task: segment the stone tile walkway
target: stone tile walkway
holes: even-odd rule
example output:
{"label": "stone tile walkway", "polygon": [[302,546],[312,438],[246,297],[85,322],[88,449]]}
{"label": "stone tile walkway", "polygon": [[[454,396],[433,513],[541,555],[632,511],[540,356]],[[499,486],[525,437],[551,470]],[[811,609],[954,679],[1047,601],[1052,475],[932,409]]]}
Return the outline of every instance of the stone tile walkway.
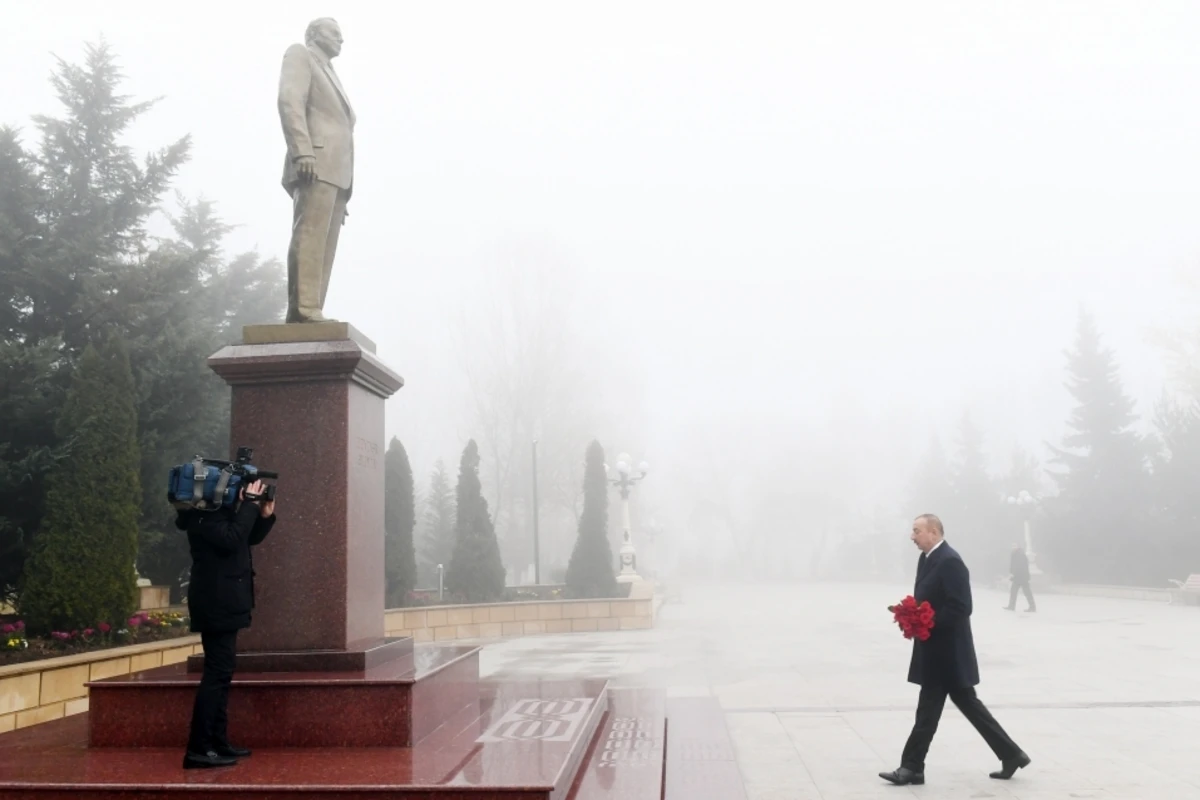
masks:
{"label": "stone tile walkway", "polygon": [[828,584],[812,586],[687,586],[661,609],[655,630],[534,637],[492,643],[483,651],[482,671],[493,678],[541,675],[609,677],[616,685],[665,687],[669,696],[712,695],[723,705],[750,800],[856,800],[860,798],[975,798],[1155,800],[1200,799],[1200,761],[1194,758],[1200,738],[1200,609],[1147,602],[1046,595],[1035,615],[1001,610],[1007,599],[996,592],[976,589],[973,625],[982,672],[980,696],[1035,763],[1007,784],[986,777],[998,765],[978,735],[949,704],[928,759],[926,786],[898,788],[880,782],[875,773],[895,767],[913,717],[917,689],[905,682],[910,647],[891,622],[885,606],[905,593],[905,586]]}

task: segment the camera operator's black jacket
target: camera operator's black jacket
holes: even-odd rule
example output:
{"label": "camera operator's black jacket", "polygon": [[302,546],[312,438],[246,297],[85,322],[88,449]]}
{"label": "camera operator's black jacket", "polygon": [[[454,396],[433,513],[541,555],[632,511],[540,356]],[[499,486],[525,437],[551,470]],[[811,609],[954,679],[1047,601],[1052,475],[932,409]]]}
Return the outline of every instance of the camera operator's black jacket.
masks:
{"label": "camera operator's black jacket", "polygon": [[222,508],[213,512],[190,511],[179,514],[175,525],[187,531],[192,561],[188,592],[190,627],[193,632],[234,631],[249,627],[254,604],[253,563],[250,548],[264,540],[274,523],[275,515],[262,519],[258,503],[243,502],[237,510]]}

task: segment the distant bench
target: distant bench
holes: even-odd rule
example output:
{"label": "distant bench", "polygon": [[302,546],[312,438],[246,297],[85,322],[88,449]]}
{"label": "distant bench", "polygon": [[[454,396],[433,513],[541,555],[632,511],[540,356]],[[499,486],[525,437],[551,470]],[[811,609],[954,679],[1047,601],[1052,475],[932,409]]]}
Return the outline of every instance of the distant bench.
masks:
{"label": "distant bench", "polygon": [[1184,581],[1170,580],[1177,588],[1171,591],[1171,603],[1193,605],[1200,604],[1200,574],[1192,574]]}

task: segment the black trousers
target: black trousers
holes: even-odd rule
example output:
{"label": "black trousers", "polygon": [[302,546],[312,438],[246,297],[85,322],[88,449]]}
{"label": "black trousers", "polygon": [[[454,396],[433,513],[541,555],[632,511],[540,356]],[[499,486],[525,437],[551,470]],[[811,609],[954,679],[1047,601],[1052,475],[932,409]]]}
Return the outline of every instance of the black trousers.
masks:
{"label": "black trousers", "polygon": [[204,653],[203,671],[194,703],[188,747],[190,752],[203,753],[227,743],[227,717],[228,695],[235,667],[237,630],[233,631],[202,632],[201,636]]}
{"label": "black trousers", "polygon": [[934,686],[922,686],[917,707],[915,724],[904,748],[901,766],[921,773],[924,769],[925,759],[943,712],[945,701],[948,696],[982,737],[1001,761],[1017,757],[1020,749],[1007,734],[979,699],[973,687],[950,689]]}
{"label": "black trousers", "polygon": [[1036,608],[1036,604],[1032,593],[1030,584],[1028,580],[1020,582],[1014,580],[1011,585],[1008,609],[1015,609],[1018,591],[1022,589],[1028,605],[1028,608],[1032,610]]}

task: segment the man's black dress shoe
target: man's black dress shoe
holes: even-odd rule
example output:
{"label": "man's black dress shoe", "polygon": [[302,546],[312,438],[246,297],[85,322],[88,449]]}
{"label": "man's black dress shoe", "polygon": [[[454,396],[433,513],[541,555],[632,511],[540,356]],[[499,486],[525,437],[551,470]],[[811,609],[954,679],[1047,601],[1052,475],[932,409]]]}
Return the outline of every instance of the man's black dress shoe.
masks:
{"label": "man's black dress shoe", "polygon": [[229,756],[222,755],[214,750],[209,750],[203,753],[188,751],[183,761],[183,768],[188,769],[221,767],[234,765],[238,763],[237,759]]}
{"label": "man's black dress shoe", "polygon": [[223,745],[217,745],[214,749],[217,754],[224,757],[239,758],[249,757],[252,751],[249,749],[225,744]]}
{"label": "man's black dress shoe", "polygon": [[878,776],[887,781],[896,785],[920,785],[924,784],[925,780],[923,772],[916,772],[907,768],[902,767],[892,772],[880,772]]}
{"label": "man's black dress shoe", "polygon": [[1031,762],[1031,758],[1024,751],[1019,751],[1016,757],[1002,761],[1002,770],[990,773],[991,778],[999,780],[1008,780],[1015,774],[1017,770],[1028,766]]}

